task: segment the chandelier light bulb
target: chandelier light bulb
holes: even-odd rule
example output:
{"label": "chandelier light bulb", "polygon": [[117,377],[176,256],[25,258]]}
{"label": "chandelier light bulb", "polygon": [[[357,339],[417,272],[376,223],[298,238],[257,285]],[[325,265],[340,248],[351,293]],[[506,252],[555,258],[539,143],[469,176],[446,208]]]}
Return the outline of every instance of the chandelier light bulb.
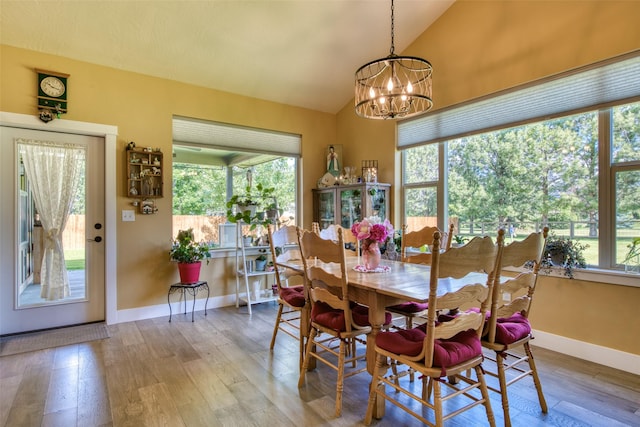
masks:
{"label": "chandelier light bulb", "polygon": [[373,99],[376,97],[376,96],[375,92],[373,88],[370,88],[369,93],[370,98]]}

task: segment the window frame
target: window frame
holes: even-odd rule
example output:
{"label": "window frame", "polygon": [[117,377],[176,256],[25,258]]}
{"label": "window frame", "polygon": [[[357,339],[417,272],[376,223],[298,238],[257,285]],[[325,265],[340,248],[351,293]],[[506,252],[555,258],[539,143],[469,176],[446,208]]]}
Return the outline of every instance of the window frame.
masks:
{"label": "window frame", "polygon": [[[603,270],[615,272],[620,272],[616,259],[617,255],[615,250],[617,234],[616,223],[616,183],[615,178],[619,172],[632,171],[640,171],[640,160],[613,163],[612,158],[613,134],[613,108],[630,103],[625,100],[605,108],[594,109],[598,114],[598,260],[598,266],[587,268],[587,270]],[[438,192],[438,227],[445,230],[448,223],[448,141],[438,141],[439,163],[439,179],[434,181],[428,181],[406,184],[407,168],[406,151],[430,143],[416,144],[401,149],[401,173],[402,181],[401,186],[402,202],[401,211],[403,224],[407,221],[405,202],[406,189],[431,188],[436,187]],[[574,112],[567,112],[566,117],[573,116]],[[489,133],[484,130],[474,134]],[[548,120],[539,120],[542,124]],[[500,131],[495,129],[490,132]]]}

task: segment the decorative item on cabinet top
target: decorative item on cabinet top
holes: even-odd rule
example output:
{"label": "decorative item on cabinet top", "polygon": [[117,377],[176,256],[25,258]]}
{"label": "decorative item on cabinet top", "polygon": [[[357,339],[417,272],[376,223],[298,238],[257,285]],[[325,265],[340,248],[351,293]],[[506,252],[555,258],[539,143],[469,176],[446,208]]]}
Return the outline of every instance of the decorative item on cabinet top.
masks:
{"label": "decorative item on cabinet top", "polygon": [[127,175],[126,180],[126,191],[127,197],[135,199],[132,204],[138,207],[141,214],[152,214],[157,212],[156,204],[154,199],[163,197],[163,154],[159,148],[137,148],[135,142],[132,141],[128,143],[126,151],[126,171]]}

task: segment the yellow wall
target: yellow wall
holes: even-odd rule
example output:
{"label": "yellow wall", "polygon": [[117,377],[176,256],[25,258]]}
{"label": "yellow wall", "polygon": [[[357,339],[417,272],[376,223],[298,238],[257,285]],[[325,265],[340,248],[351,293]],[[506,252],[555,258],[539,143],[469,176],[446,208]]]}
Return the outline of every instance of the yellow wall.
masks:
{"label": "yellow wall", "polygon": [[[65,119],[115,125],[119,128],[118,149],[123,150],[128,141],[160,148],[166,153],[171,153],[171,116],[179,115],[302,134],[304,164],[304,226],[311,224],[311,190],[323,171],[324,151],[328,143],[342,144],[344,163],[360,167],[361,160],[378,159],[381,182],[392,182],[397,196],[399,170],[396,165],[394,122],[369,121],[355,116],[351,102],[336,116],[235,95],[6,46],[0,46],[0,111],[36,115],[36,78],[34,67],[69,73],[69,111]],[[533,1],[463,1],[459,0],[403,54],[421,56],[431,61],[434,67],[434,100],[436,109],[640,48],[640,1]],[[637,322],[629,328],[638,299],[638,288],[633,288],[544,277],[534,304],[534,326],[544,331],[640,355],[640,341],[627,339],[629,330],[639,330]],[[175,266],[168,261],[168,248],[171,237],[171,197],[165,197],[158,202],[159,212],[130,223],[118,222],[118,310],[166,303],[166,287],[177,278]],[[212,296],[232,293],[230,261],[215,260],[202,271],[212,287]],[[118,211],[130,208],[123,184],[124,154],[117,165]],[[598,305],[604,301],[621,316],[607,316],[617,323],[604,329]],[[165,177],[164,194],[170,194],[171,175]]]}
{"label": "yellow wall", "polygon": [[[237,124],[298,134],[302,135],[303,170],[304,224],[310,225],[312,212],[311,189],[323,172],[326,145],[335,143],[335,115],[263,101],[157,78],[2,45],[0,76],[0,111],[36,115],[37,76],[33,69],[40,68],[69,74],[69,112],[63,117],[69,120],[114,125],[118,126],[118,158],[116,175],[117,179],[117,219],[122,209],[132,209],[131,200],[126,198],[125,180],[124,149],[127,143],[133,140],[140,146],[160,147],[165,154],[164,198],[158,200],[159,211],[156,215],[146,216],[137,215],[136,222],[118,222],[117,268],[118,290],[117,310],[165,303],[168,285],[177,281],[177,270],[174,263],[169,262],[168,252],[172,236],[171,179],[172,116],[177,115]],[[232,267],[221,260],[213,260],[209,266],[203,266],[203,275],[211,284],[212,296],[232,294],[236,280],[224,280],[225,275],[232,277]]]}
{"label": "yellow wall", "polygon": [[[430,61],[434,67],[433,84],[434,110],[452,105],[634,50],[640,49],[640,1],[475,1],[458,0],[402,54],[422,57]],[[533,327],[542,331],[640,355],[640,340],[629,338],[629,331],[640,331],[640,322],[635,314],[640,296],[640,288],[636,288],[552,277],[541,277],[532,311]],[[345,145],[345,157],[354,158],[353,162],[371,158],[378,158],[383,182],[394,182],[394,189],[399,197],[399,168],[393,168],[398,156],[394,149],[395,137],[395,123],[365,120],[355,116],[350,103],[337,116],[338,143]],[[400,206],[395,206],[398,219]]]}

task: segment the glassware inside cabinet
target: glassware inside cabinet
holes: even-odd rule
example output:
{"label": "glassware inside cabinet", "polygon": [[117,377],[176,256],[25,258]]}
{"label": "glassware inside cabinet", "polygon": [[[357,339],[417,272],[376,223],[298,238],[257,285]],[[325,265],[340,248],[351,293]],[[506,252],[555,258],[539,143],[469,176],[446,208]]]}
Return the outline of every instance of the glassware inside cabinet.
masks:
{"label": "glassware inside cabinet", "polygon": [[354,222],[358,221],[361,217],[362,211],[362,193],[360,189],[340,189],[340,195],[341,217],[340,222],[343,227],[350,228]]}
{"label": "glassware inside cabinet", "polygon": [[386,210],[387,203],[386,202],[386,191],[383,189],[376,188],[370,189],[371,207],[372,216],[373,215],[383,219],[388,218]]}
{"label": "glassware inside cabinet", "polygon": [[318,194],[319,212],[319,221],[320,229],[326,229],[330,225],[335,223],[335,192],[323,192]]}

